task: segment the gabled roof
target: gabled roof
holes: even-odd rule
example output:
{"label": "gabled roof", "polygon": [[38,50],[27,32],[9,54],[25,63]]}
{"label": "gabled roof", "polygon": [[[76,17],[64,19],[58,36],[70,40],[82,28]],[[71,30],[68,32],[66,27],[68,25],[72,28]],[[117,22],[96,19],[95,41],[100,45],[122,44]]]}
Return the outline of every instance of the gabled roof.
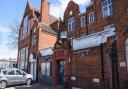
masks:
{"label": "gabled roof", "polygon": [[56,32],[49,26],[45,24],[43,24],[41,25],[42,31],[53,34],[53,35],[57,35],[57,32]]}
{"label": "gabled roof", "polygon": [[[35,15],[37,19],[40,20],[40,9],[36,8],[29,4],[31,9],[34,11],[34,17]],[[50,25],[58,20],[59,20],[59,19],[52,15],[50,15],[50,19],[49,24]]]}

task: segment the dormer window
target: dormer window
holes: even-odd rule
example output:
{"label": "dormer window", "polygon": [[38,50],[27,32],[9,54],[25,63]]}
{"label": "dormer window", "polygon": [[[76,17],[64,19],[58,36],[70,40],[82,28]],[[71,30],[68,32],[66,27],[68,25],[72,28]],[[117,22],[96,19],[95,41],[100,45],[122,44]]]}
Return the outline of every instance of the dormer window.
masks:
{"label": "dormer window", "polygon": [[69,31],[73,31],[75,28],[75,22],[74,17],[73,17],[69,19],[68,22],[68,27]]}
{"label": "dormer window", "polygon": [[92,13],[89,13],[89,22],[90,24],[94,23],[94,12],[90,12]]}
{"label": "dormer window", "polygon": [[81,19],[81,27],[85,26],[85,16],[82,16]]}
{"label": "dormer window", "polygon": [[112,15],[112,0],[103,0],[102,5],[103,18],[104,17],[106,17]]}

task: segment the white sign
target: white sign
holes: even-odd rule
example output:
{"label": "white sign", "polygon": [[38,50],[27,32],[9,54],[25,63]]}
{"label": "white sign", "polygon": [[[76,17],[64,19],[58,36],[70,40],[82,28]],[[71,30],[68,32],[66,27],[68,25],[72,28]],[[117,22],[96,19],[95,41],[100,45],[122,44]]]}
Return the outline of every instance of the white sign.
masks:
{"label": "white sign", "polygon": [[43,56],[52,55],[53,53],[51,46],[50,48],[41,49],[40,52],[42,57]]}
{"label": "white sign", "polygon": [[60,38],[65,39],[63,38],[67,38],[67,32],[65,31],[61,31],[60,36]]}
{"label": "white sign", "polygon": [[120,62],[120,67],[126,67],[126,62]]}
{"label": "white sign", "polygon": [[101,81],[99,79],[93,78],[93,82],[95,83],[99,83]]}
{"label": "white sign", "polygon": [[71,77],[71,80],[76,80],[76,77]]}

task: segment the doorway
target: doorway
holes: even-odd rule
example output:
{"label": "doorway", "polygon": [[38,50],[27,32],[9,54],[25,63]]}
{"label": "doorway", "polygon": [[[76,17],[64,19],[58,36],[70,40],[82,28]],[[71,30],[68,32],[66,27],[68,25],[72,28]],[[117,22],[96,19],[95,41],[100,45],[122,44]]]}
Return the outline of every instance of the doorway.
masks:
{"label": "doorway", "polygon": [[59,85],[63,85],[64,84],[64,80],[65,70],[65,61],[59,61]]}
{"label": "doorway", "polygon": [[31,62],[30,65],[30,74],[33,75],[34,82],[36,79],[36,62]]}

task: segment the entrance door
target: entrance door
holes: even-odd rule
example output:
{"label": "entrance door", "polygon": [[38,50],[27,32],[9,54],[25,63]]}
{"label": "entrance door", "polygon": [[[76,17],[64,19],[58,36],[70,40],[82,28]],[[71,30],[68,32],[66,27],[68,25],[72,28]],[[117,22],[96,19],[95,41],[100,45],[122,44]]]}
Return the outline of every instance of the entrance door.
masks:
{"label": "entrance door", "polygon": [[33,79],[36,80],[36,63],[35,62],[31,62],[30,69],[30,74],[32,74],[33,75]]}
{"label": "entrance door", "polygon": [[59,64],[59,84],[62,85],[63,85],[64,79],[64,73],[65,65],[65,61],[60,61]]}

